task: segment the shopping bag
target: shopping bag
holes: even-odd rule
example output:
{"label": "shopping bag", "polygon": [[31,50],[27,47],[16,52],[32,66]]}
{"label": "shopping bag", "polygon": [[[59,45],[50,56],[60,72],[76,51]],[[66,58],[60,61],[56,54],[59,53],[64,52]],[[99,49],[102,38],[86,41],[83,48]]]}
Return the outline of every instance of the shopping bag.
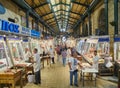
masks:
{"label": "shopping bag", "polygon": [[27,79],[28,77],[28,82],[30,83],[34,83],[35,81],[35,75],[28,75]]}

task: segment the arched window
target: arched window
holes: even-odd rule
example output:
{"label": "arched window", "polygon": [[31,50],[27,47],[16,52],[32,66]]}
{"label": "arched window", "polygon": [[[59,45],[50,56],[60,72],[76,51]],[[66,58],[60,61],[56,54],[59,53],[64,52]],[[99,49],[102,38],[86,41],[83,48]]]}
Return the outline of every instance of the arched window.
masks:
{"label": "arched window", "polygon": [[100,13],[98,19],[98,23],[99,35],[105,35],[105,32],[106,28],[105,30],[106,23],[105,25],[106,20],[105,15],[105,9],[103,7],[100,11]]}
{"label": "arched window", "polygon": [[88,27],[87,23],[85,24],[84,22],[83,29],[83,36],[88,36]]}

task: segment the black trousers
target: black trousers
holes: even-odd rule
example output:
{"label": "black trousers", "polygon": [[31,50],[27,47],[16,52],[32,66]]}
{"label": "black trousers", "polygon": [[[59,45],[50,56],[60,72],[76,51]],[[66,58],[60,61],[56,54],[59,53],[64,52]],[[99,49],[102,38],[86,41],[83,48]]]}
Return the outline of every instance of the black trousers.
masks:
{"label": "black trousers", "polygon": [[54,64],[55,63],[54,58],[55,57],[50,58],[52,59],[52,63]]}
{"label": "black trousers", "polygon": [[41,70],[38,70],[40,71],[35,72],[35,83],[37,83],[37,84],[41,83]]}

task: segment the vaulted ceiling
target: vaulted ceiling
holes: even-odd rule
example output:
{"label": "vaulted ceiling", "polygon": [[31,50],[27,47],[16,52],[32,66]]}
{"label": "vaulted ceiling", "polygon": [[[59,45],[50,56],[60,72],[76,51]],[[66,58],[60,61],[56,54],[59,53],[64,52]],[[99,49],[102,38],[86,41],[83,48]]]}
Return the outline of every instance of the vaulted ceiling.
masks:
{"label": "vaulted ceiling", "polygon": [[54,29],[55,29],[59,31],[64,31],[71,28],[72,27],[73,27],[84,14],[87,11],[88,7],[96,0],[23,0],[39,15],[40,15],[41,18],[50,26]]}

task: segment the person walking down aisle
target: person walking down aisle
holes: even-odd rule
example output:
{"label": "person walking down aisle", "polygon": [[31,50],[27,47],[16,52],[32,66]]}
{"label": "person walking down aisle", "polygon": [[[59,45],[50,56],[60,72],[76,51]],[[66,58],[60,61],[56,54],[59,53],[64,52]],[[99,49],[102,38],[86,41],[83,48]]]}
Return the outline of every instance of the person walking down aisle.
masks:
{"label": "person walking down aisle", "polygon": [[41,84],[41,74],[40,63],[41,59],[39,54],[38,53],[38,49],[35,48],[33,51],[34,55],[34,57],[32,61],[30,62],[34,63],[34,67],[35,77],[35,84]]}
{"label": "person walking down aisle", "polygon": [[72,48],[68,47],[67,52],[67,59],[68,61],[71,56],[71,49]]}
{"label": "person walking down aisle", "polygon": [[66,49],[63,49],[61,53],[62,57],[63,64],[64,68],[66,65],[66,61],[67,53]]}
{"label": "person walking down aisle", "polygon": [[57,61],[60,61],[60,56],[61,54],[60,49],[60,45],[57,45],[56,49],[57,57]]}
{"label": "person walking down aisle", "polygon": [[53,48],[52,47],[51,45],[49,50],[50,58],[52,59],[52,63],[55,64],[54,58],[55,54],[55,52]]}
{"label": "person walking down aisle", "polygon": [[68,63],[70,71],[70,85],[73,86],[73,75],[74,77],[74,84],[77,88],[78,86],[78,72],[77,74],[78,70],[78,64],[81,68],[82,67],[80,63],[81,62],[77,60],[77,54],[78,53],[74,52],[72,57],[70,58],[69,59]]}

